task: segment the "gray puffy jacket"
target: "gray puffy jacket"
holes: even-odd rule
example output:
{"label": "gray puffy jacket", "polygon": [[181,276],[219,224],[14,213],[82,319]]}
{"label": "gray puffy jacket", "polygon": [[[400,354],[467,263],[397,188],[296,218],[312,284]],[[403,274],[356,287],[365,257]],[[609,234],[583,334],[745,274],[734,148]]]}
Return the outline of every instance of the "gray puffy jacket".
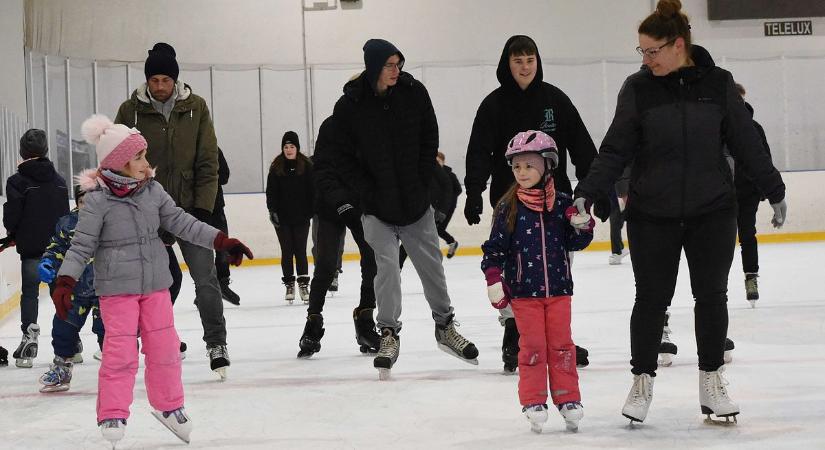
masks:
{"label": "gray puffy jacket", "polygon": [[158,234],[158,229],[162,228],[186,241],[207,248],[213,248],[213,243],[219,231],[188,214],[175,205],[174,201],[157,181],[151,180],[128,197],[117,197],[104,185],[98,182],[95,171],[86,171],[79,177],[80,185],[88,192],[84,199],[74,237],[58,274],[78,279],[90,258],[94,257],[95,290],[98,296],[107,296],[125,294],[146,294],[169,287],[172,283],[167,252]]}

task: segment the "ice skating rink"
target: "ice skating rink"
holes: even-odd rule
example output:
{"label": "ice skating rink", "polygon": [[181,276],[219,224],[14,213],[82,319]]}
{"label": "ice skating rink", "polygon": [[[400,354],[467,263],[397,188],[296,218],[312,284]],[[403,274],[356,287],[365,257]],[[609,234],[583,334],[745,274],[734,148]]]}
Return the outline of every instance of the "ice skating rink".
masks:
{"label": "ice skating rink", "polygon": [[[654,400],[646,422],[631,429],[620,411],[632,381],[629,369],[629,318],[635,294],[629,259],[622,266],[608,266],[606,252],[585,252],[575,255],[573,332],[576,343],[589,349],[591,365],[579,372],[585,415],[577,435],[566,432],[561,418],[553,411],[542,435],[532,434],[520,410],[516,393],[517,377],[501,375],[500,350],[502,331],[487,300],[478,257],[463,256],[444,261],[460,331],[480,348],[479,366],[471,366],[438,350],[433,335],[433,324],[412,264],[404,268],[404,308],[400,357],[389,382],[379,382],[371,358],[358,354],[351,317],[360,281],[357,262],[345,263],[340,292],[327,300],[322,351],[309,360],[296,360],[297,342],[304,326],[305,306],[284,304],[279,267],[251,267],[233,270],[233,288],[243,297],[241,307],[226,306],[231,364],[228,381],[218,382],[205,357],[198,314],[192,303],[194,289],[186,274],[176,309],[177,329],[190,348],[183,369],[187,409],[195,423],[190,448],[440,449],[569,448],[825,448],[825,296],[823,262],[825,243],[768,244],[760,247],[760,301],[754,310],[745,299],[738,249],[729,282],[730,336],[736,343],[733,363],[727,367],[730,395],[741,407],[738,425],[729,427],[704,424],[699,408],[692,302],[684,259],[669,321],[680,352],[673,367],[659,369],[654,390]],[[1,368],[0,376],[0,449],[107,448],[94,421],[98,362],[91,358],[96,342],[89,329],[82,331],[86,362],[76,366],[70,392],[40,395],[37,380],[51,361],[50,330],[54,308],[43,289],[40,302],[41,350],[33,369]],[[140,370],[125,438],[117,448],[179,448],[185,446],[151,416]],[[19,341],[18,312],[13,312],[0,326],[0,342],[11,352]]]}

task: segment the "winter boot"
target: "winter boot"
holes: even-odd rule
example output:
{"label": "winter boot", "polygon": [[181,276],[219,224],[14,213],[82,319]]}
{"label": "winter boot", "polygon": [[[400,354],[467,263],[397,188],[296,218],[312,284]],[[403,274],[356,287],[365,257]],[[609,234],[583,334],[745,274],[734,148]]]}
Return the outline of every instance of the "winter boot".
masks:
{"label": "winter boot", "polygon": [[232,281],[228,278],[220,278],[219,282],[222,298],[226,301],[236,306],[240,304],[240,299],[239,295],[232,290],[229,285]]}
{"label": "winter boot", "polygon": [[453,243],[448,244],[448,250],[446,256],[449,260],[455,256],[459,243],[456,241],[451,242]]}
{"label": "winter boot", "polygon": [[648,374],[643,374],[639,375],[634,375],[634,383],[629,393],[622,411],[622,415],[629,419],[631,423],[635,422],[643,422],[645,419],[652,401],[652,391],[655,378],[652,377]]}
{"label": "winter boot", "polygon": [[536,404],[523,407],[522,412],[524,413],[525,417],[531,424],[531,430],[535,433],[541,433],[544,423],[546,423],[548,416],[547,412],[548,408],[547,404]]}
{"label": "winter boot", "polygon": [[725,341],[724,354],[724,363],[729,365],[732,361],[732,351],[734,350],[735,346],[734,342],[729,338],[726,337]]}
{"label": "winter boot", "polygon": [[710,416],[712,414],[718,417],[726,417],[725,422],[729,422],[729,418],[733,416],[733,421],[736,422],[736,415],[739,414],[739,407],[728,396],[725,386],[728,385],[728,381],[721,376],[725,366],[722,366],[716,371],[711,372],[699,371],[699,388],[701,413],[707,415],[707,420],[712,420]]}
{"label": "winter boot", "polygon": [[63,358],[56,355],[49,370],[40,377],[39,381],[43,386],[39,391],[43,393],[60,392],[69,391],[73,365],[72,358]]}
{"label": "winter boot", "polygon": [[300,275],[297,279],[298,284],[299,288],[299,294],[302,301],[306,304],[309,302],[309,286],[310,280],[309,276],[305,275]]}
{"label": "winter boot", "polygon": [[673,357],[677,354],[678,348],[670,339],[671,331],[668,324],[670,315],[670,312],[665,312],[665,319],[662,336],[659,349],[659,356],[658,365],[665,367],[670,367],[673,362]]}
{"label": "winter boot", "polygon": [[435,324],[435,337],[439,348],[443,351],[462,360],[471,364],[478,365],[477,357],[479,352],[474,344],[466,339],[460,334],[456,330],[457,323],[451,315],[446,325]]}
{"label": "winter boot", "polygon": [[152,415],[180,439],[187,444],[190,442],[190,434],[192,430],[192,424],[191,420],[185,411],[184,407],[179,408],[171,411],[162,412],[158,411],[152,411]]}
{"label": "winter boot", "polygon": [[388,380],[390,377],[390,371],[397,360],[400,350],[400,338],[392,328],[382,328],[381,333],[381,341],[379,350],[374,360],[374,367],[379,370],[379,380]]}
{"label": "winter boot", "polygon": [[8,351],[0,345],[0,367],[9,365],[8,364]]}
{"label": "winter boot", "polygon": [[565,421],[567,430],[575,432],[578,431],[578,425],[583,416],[583,407],[580,402],[566,402],[557,406],[560,413]]}
{"label": "winter boot", "polygon": [[502,360],[504,364],[504,374],[514,374],[518,366],[519,341],[520,335],[514,318],[506,318],[504,325],[504,333],[502,345]]}
{"label": "winter boot", "polygon": [[745,273],[745,280],[746,298],[750,303],[752,308],[755,308],[756,302],[759,298],[758,285],[757,281],[758,273]]}
{"label": "winter boot", "polygon": [[117,418],[115,419],[107,419],[101,420],[98,424],[101,430],[102,436],[111,443],[113,450],[116,445],[124,436],[126,424],[126,419]]}
{"label": "winter boot", "polygon": [[284,300],[288,302],[291,306],[295,298],[295,277],[283,277],[282,280],[285,286],[286,290]]}
{"label": "winter boot", "polygon": [[323,327],[323,318],[321,314],[310,314],[307,319],[303,333],[299,341],[299,351],[296,357],[305,359],[320,351],[321,347],[320,341],[324,334],[325,330]]}
{"label": "winter boot", "polygon": [[230,361],[226,345],[214,345],[207,347],[207,353],[210,360],[210,367],[212,371],[219,375],[222,382],[227,378],[227,369],[230,365]]}
{"label": "winter boot", "polygon": [[576,344],[576,364],[577,368],[583,368],[589,366],[589,358],[588,360],[589,353],[587,349],[580,347]]}
{"label": "winter boot", "polygon": [[373,314],[374,308],[355,308],[353,312],[353,317],[356,335],[356,340],[360,347],[361,353],[376,353],[379,351],[381,338],[376,331],[376,325],[373,318]]}
{"label": "winter boot", "polygon": [[40,331],[39,325],[35,324],[30,324],[27,328],[26,332],[23,336],[20,344],[13,354],[16,361],[16,366],[20,368],[31,368],[33,365],[33,359],[37,356],[38,350],[38,338]]}

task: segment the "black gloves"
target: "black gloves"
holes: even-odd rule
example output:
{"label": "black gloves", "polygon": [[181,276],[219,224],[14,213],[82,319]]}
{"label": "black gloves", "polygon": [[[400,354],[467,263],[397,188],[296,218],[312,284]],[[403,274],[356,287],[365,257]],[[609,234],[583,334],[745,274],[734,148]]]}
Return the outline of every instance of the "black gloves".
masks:
{"label": "black gloves", "polygon": [[212,213],[206,210],[199,208],[195,208],[192,213],[194,217],[203,222],[209,224],[212,218]]}
{"label": "black gloves", "polygon": [[356,208],[354,208],[350,203],[345,203],[337,208],[337,212],[342,221],[351,229],[356,223],[360,223],[361,215]]}
{"label": "black gloves", "polygon": [[269,219],[272,224],[276,229],[280,227],[280,222],[279,217],[277,213],[273,211],[269,211]]}
{"label": "black gloves", "polygon": [[476,195],[472,195],[468,194],[465,205],[464,214],[467,221],[469,225],[474,225],[480,223],[480,217],[483,211],[483,200],[480,194]]}

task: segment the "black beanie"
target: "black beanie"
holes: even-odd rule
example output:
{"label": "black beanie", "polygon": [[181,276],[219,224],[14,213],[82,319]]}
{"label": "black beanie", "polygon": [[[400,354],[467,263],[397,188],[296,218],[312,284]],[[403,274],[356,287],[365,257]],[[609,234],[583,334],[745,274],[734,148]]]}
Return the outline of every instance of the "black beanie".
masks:
{"label": "black beanie", "polygon": [[390,57],[396,54],[399,56],[401,63],[405,60],[403,54],[391,43],[382,39],[370,39],[363,45],[365,69],[366,75],[370,85],[374,89],[376,89],[377,80],[384,65]]}
{"label": "black beanie", "polygon": [[292,131],[288,131],[282,136],[281,150],[288,143],[293,144],[300,152],[300,145],[298,136],[296,132]]}
{"label": "black beanie", "polygon": [[176,53],[173,47],[166,43],[160,42],[155,44],[153,48],[148,51],[148,56],[145,63],[144,71],[147,82],[153,75],[167,75],[175,81],[177,81],[179,73],[179,67],[176,58]]}
{"label": "black beanie", "polygon": [[23,135],[20,140],[20,145],[19,154],[23,159],[27,159],[46,156],[48,150],[48,146],[46,134],[42,129],[28,129]]}

